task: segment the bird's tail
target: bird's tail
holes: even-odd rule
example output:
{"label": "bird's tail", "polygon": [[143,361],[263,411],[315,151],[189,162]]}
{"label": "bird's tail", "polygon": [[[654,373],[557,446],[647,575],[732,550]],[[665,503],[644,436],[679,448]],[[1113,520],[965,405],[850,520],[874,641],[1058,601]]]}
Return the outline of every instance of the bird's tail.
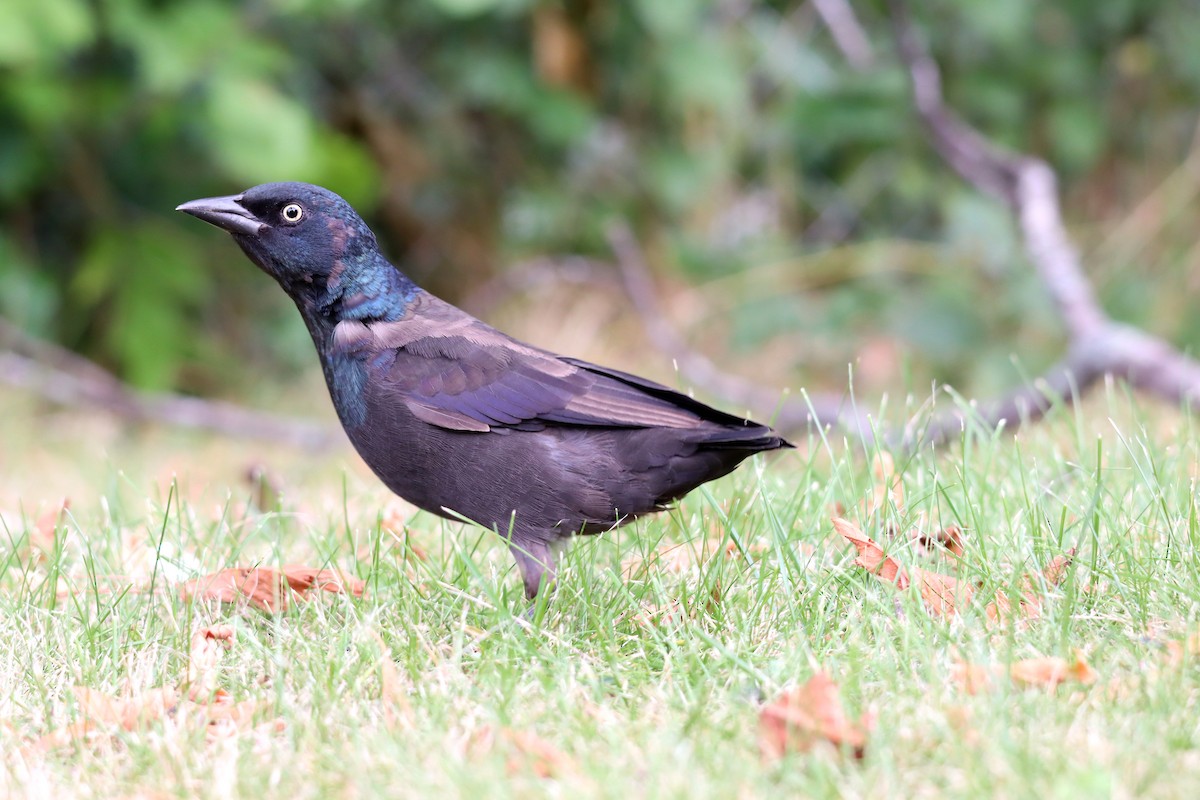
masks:
{"label": "bird's tail", "polygon": [[724,426],[714,429],[707,429],[698,443],[705,449],[722,450],[734,450],[748,452],[756,452],[795,448],[792,444],[767,426],[755,423],[750,423],[743,426]]}

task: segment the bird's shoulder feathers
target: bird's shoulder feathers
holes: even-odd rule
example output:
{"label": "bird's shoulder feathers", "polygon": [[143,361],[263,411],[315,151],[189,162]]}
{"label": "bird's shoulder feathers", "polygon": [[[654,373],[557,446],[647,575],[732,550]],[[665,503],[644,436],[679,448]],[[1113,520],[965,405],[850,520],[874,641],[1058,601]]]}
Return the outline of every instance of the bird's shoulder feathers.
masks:
{"label": "bird's shoulder feathers", "polygon": [[714,410],[664,386],[625,373],[557,355],[514,340],[459,309],[424,292],[411,305],[402,319],[394,321],[342,320],[333,331],[330,349],[333,356],[363,361],[378,392],[385,392],[404,404],[419,419],[445,429],[482,432],[510,429],[537,430],[549,425],[620,427],[697,428],[707,421],[743,425],[743,420]]}

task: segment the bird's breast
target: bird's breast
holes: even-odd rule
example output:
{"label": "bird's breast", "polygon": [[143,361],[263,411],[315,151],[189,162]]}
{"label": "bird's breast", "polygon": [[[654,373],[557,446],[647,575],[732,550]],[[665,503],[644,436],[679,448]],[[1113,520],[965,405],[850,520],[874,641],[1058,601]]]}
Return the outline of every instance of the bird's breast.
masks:
{"label": "bird's breast", "polygon": [[353,431],[367,423],[367,402],[366,393],[368,378],[367,366],[361,360],[350,356],[335,354],[321,360],[331,399],[343,426],[353,439]]}

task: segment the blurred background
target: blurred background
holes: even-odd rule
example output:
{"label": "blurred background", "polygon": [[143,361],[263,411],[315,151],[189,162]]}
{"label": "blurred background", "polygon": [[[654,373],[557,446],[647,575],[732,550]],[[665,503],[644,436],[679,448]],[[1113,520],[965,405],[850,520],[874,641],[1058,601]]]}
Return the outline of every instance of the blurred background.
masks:
{"label": "blurred background", "polygon": [[[311,344],[289,300],[223,235],[172,210],[182,201],[277,180],[315,181],[344,195],[373,226],[394,261],[424,286],[523,339],[677,383],[668,359],[652,351],[621,287],[604,230],[627,222],[646,251],[667,317],[693,347],[729,370],[770,388],[844,389],[851,362],[859,395],[927,390],[931,380],[951,382],[967,395],[995,393],[1058,359],[1065,341],[1054,312],[1027,265],[1006,209],[958,180],[925,143],[891,47],[886,9],[873,1],[853,3],[871,50],[857,70],[842,56],[811,2],[751,0],[252,0],[5,0],[0,5],[0,315],[24,331],[76,351],[137,386],[327,415]],[[916,9],[917,21],[945,75],[947,102],[999,143],[1042,156],[1059,171],[1068,221],[1107,310],[1191,350],[1200,345],[1200,315],[1189,313],[1200,279],[1200,162],[1194,154],[1200,80],[1196,6],[1171,0],[1007,0],[929,0]]]}

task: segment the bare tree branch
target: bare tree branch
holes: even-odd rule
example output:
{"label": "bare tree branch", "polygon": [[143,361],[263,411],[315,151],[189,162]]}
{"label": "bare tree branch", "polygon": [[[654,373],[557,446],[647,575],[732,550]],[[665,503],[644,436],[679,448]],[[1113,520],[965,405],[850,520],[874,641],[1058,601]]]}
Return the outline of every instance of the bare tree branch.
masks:
{"label": "bare tree branch", "polygon": [[1080,380],[1089,385],[1101,377],[1102,373],[1082,370],[1068,359],[1054,366],[1039,377],[995,400],[971,403],[968,409],[943,412],[919,425],[913,420],[905,429],[902,436],[890,435],[888,441],[906,449],[947,441],[957,437],[972,424],[994,430],[1002,428],[1011,431],[1041,418],[1058,402],[1074,402],[1078,397]]}
{"label": "bare tree branch", "polygon": [[322,425],[284,418],[243,408],[229,403],[164,393],[144,393],[135,391],[98,365],[61,347],[30,337],[5,320],[0,320],[0,381],[38,394],[54,403],[100,409],[134,422],[152,422],[211,431],[233,437],[262,439],[312,450],[325,450],[345,440],[338,431]]}
{"label": "bare tree branch", "polygon": [[869,40],[855,15],[849,0],[813,0],[813,6],[833,38],[835,43],[849,64],[855,69],[860,71],[872,68],[874,61],[874,54]]}
{"label": "bare tree branch", "polygon": [[[1071,403],[1107,374],[1122,377],[1134,386],[1173,403],[1200,406],[1200,364],[1161,339],[1110,319],[1100,306],[1083,269],[1078,251],[1063,224],[1055,173],[1049,165],[1035,157],[1004,152],[948,109],[943,98],[939,69],[918,38],[904,0],[889,0],[894,35],[900,58],[909,75],[916,110],[926,128],[931,144],[950,166],[975,187],[1004,201],[1015,215],[1026,252],[1062,318],[1070,342],[1066,359],[1039,380],[997,401],[983,404],[976,417],[991,428],[1003,424],[1010,429],[1041,416],[1055,397]],[[925,443],[941,441],[961,430],[965,421],[963,413],[957,412],[932,420],[918,439]]]}

